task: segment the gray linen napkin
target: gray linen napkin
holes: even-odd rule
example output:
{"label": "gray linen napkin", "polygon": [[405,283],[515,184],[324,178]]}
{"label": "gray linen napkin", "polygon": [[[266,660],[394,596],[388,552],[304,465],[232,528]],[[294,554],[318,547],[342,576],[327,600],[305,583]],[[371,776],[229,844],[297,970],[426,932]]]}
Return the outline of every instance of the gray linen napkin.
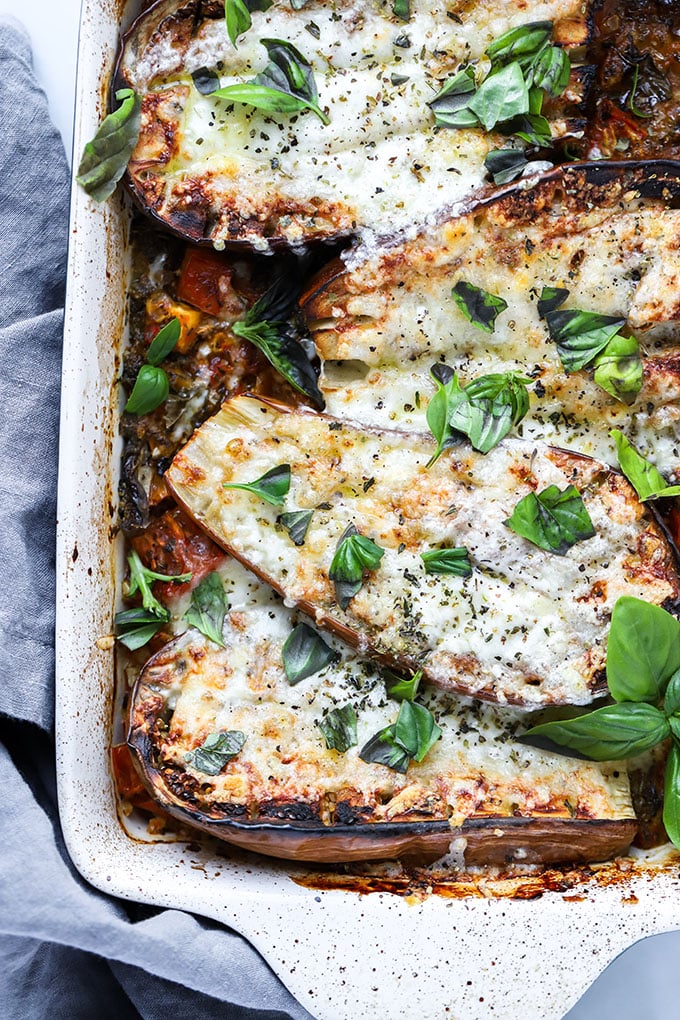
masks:
{"label": "gray linen napkin", "polygon": [[218,924],[177,911],[154,909],[113,899],[89,887],[74,870],[64,846],[57,813],[53,745],[50,733],[53,717],[54,546],[60,367],[67,237],[69,172],[61,140],[49,120],[45,97],[34,80],[29,42],[17,22],[0,16],[0,498],[0,576],[3,582],[0,609],[0,826],[0,1014],[4,1020],[115,1018],[189,1016],[193,1019],[309,1020],[309,1014],[296,1002],[246,940]]}

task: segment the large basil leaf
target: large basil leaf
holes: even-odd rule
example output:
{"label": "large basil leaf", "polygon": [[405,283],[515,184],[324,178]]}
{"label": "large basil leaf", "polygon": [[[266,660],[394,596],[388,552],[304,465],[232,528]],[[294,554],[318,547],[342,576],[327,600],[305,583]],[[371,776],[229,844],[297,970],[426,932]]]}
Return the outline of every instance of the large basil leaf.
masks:
{"label": "large basil leaf", "polygon": [[609,690],[616,701],[646,702],[658,702],[663,695],[666,683],[680,667],[680,621],[660,607],[630,596],[618,598],[613,610],[607,648],[606,672]]}
{"label": "large basil leaf", "polygon": [[167,399],[169,392],[169,382],[168,377],[164,369],[148,364],[143,364],[139,371],[132,390],[124,408],[126,412],[140,416],[150,413],[160,406]]}
{"label": "large basil leaf", "polygon": [[77,182],[97,201],[104,201],[114,192],[117,183],[123,175],[138,140],[141,120],[141,98],[131,89],[122,89],[117,91],[115,97],[121,104],[118,109],[107,116],[98,129],[93,139],[85,145],[77,174]]}
{"label": "large basil leaf", "polygon": [[329,571],[329,577],[334,583],[337,602],[344,611],[360,589],[363,583],[363,575],[365,570],[371,571],[377,569],[385,551],[369,538],[360,534],[354,525],[349,525],[339,540]]}
{"label": "large basil leaf", "polygon": [[595,382],[616,399],[628,405],[632,404],[640,391],[643,381],[643,366],[638,343],[634,337],[626,337],[616,334],[593,362]]}
{"label": "large basil leaf", "polygon": [[197,770],[207,775],[214,776],[218,775],[226,763],[237,756],[243,747],[247,739],[245,734],[241,731],[223,731],[209,734],[201,746],[185,754],[185,760]]}
{"label": "large basil leaf", "polygon": [[411,757],[406,749],[394,740],[394,723],[380,731],[367,741],[359,752],[359,756],[364,762],[380,764],[402,774],[406,774]]}
{"label": "large basil leaf", "polygon": [[664,714],[653,706],[645,703],[626,702],[616,705],[606,706],[590,713],[573,719],[545,723],[531,728],[520,738],[522,742],[548,750],[597,761],[619,760],[633,757],[655,746],[670,735],[670,727]]}
{"label": "large basil leaf", "polygon": [[493,63],[507,62],[509,60],[522,62],[527,59],[532,59],[541,51],[552,35],[553,25],[552,21],[539,21],[525,24],[508,30],[492,42],[486,49],[486,54]]}
{"label": "large basil leaf", "polygon": [[666,688],[664,699],[664,712],[668,717],[680,712],[680,670],[677,670],[671,677]]}
{"label": "large basil leaf", "polygon": [[311,65],[295,46],[283,40],[264,38],[259,41],[266,47],[269,59],[268,65],[250,82],[231,85],[213,92],[213,96],[250,105],[268,112],[295,113],[310,109],[326,126],[330,120],[318,105],[318,93]]}
{"label": "large basil leaf", "polygon": [[663,823],[669,838],[675,847],[680,849],[680,751],[675,740],[670,749],[666,765],[664,788]]}
{"label": "large basil leaf", "polygon": [[406,773],[411,759],[421,763],[429,751],[439,738],[442,731],[427,708],[410,701],[402,701],[396,722],[380,731],[366,743],[359,753],[359,757],[366,762],[382,764],[402,774]]}
{"label": "large basil leaf", "polygon": [[437,387],[437,391],[428,403],[426,414],[426,421],[437,443],[437,449],[426,465],[428,469],[437,461],[444,449],[451,445],[452,434],[449,422],[451,412],[461,398],[462,391],[456,375],[450,367],[442,363],[437,363],[432,368],[430,373]]}
{"label": "large basil leaf", "polygon": [[194,627],[219,646],[224,647],[222,631],[227,608],[227,601],[222,580],[218,572],[213,572],[208,575],[192,590],[190,607],[185,614],[186,623]]}
{"label": "large basil leaf", "polygon": [[281,506],[290,488],[291,478],[291,469],[289,464],[282,464],[271,469],[251,483],[224,483],[223,488],[247,491],[254,494],[272,506]]}
{"label": "large basil leaf", "polygon": [[530,380],[512,372],[485,375],[471,381],[452,399],[449,414],[449,425],[452,431],[464,434],[476,450],[486,453],[498,444],[510,430],[523,419],[529,408],[529,399],[527,385]]}
{"label": "large basil leaf", "polygon": [[515,62],[488,76],[479,86],[476,92],[467,105],[467,109],[476,115],[485,130],[490,131],[500,122],[506,121],[529,112],[529,91],[521,67]]}
{"label": "large basil leaf", "polygon": [[571,484],[561,491],[557,485],[551,485],[540,493],[530,492],[518,502],[512,515],[503,523],[511,530],[540,548],[563,556],[576,543],[593,537],[595,533],[590,516],[578,490]]}
{"label": "large basil leaf", "polygon": [[472,575],[472,568],[469,558],[469,553],[467,547],[453,547],[455,548],[432,549],[420,554],[427,574],[448,575],[466,577]]}
{"label": "large basil leaf", "polygon": [[680,485],[669,486],[661,473],[636,450],[620,430],[615,429],[609,434],[615,439],[619,464],[622,472],[636,491],[641,501],[680,496]]}
{"label": "large basil leaf", "polygon": [[508,307],[507,302],[502,298],[493,294],[466,281],[461,280],[453,288],[452,295],[457,306],[467,320],[480,329],[490,333],[494,332],[497,316]]}
{"label": "large basil leaf", "polygon": [[625,323],[625,319],[576,309],[559,309],[545,313],[545,317],[551,337],[557,344],[558,353],[566,370],[570,372],[580,370],[593,361]]}
{"label": "large basil leaf", "polygon": [[338,658],[338,653],[327,644],[318,633],[305,623],[298,623],[284,643],[282,651],[282,660],[288,682],[292,686],[319,672]]}
{"label": "large basil leaf", "polygon": [[327,748],[336,750],[341,753],[345,753],[349,748],[357,744],[357,720],[356,711],[350,703],[341,707],[330,710],[324,718],[317,723],[325,739]]}
{"label": "large basil leaf", "polygon": [[225,0],[225,21],[228,35],[232,44],[236,47],[238,36],[249,30],[252,24],[251,11],[266,11],[271,7],[273,0]]}
{"label": "large basil leaf", "polygon": [[558,97],[568,85],[571,69],[570,59],[565,51],[558,47],[550,46],[542,49],[530,66],[527,76],[529,85],[542,90],[554,98]]}

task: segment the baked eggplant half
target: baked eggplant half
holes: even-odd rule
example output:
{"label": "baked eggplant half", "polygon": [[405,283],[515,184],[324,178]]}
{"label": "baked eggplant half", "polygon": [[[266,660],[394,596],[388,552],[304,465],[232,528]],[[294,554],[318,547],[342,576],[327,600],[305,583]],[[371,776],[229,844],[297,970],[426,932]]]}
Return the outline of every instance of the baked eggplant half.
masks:
{"label": "baked eggplant half", "polygon": [[[644,164],[582,165],[558,169],[527,186],[509,188],[465,214],[424,226],[416,235],[361,246],[328,266],[309,286],[302,306],[324,367],[320,383],[329,413],[374,425],[424,429],[426,403],[435,389],[429,370],[441,359],[458,372],[462,384],[490,372],[517,371],[531,378],[531,407],[522,424],[522,434],[614,462],[610,429],[619,428],[667,474],[680,467],[680,164],[659,161]],[[576,320],[576,311],[617,319],[636,357],[629,360],[632,384],[617,394],[601,385],[595,357],[582,368],[562,354],[554,323]],[[497,301],[494,321],[484,323],[483,301]],[[546,316],[544,291],[556,302]],[[461,310],[460,290],[468,305]]]}
{"label": "baked eggplant half", "polygon": [[[493,701],[533,707],[554,704],[585,704],[604,692],[605,640],[612,607],[620,595],[631,595],[660,605],[680,595],[673,553],[659,526],[625,479],[600,462],[541,444],[507,440],[483,456],[463,442],[447,450],[429,468],[436,446],[430,436],[412,432],[379,430],[245,396],[234,398],[198,430],[174,459],[164,478],[181,506],[224,548],[295,605],[365,653],[402,670],[422,670],[426,681],[446,690]],[[522,498],[546,490],[574,493],[589,522],[574,545],[546,551],[512,530],[510,519]],[[306,514],[301,545],[291,535],[292,514]]]}
{"label": "baked eggplant half", "polygon": [[[228,842],[279,857],[324,862],[379,859],[406,855],[429,860],[453,851],[457,864],[556,863],[602,860],[625,851],[637,831],[626,771],[620,763],[597,764],[552,755],[516,742],[528,722],[520,711],[452,699],[443,692],[425,688],[417,691],[418,710],[441,730],[420,761],[397,756],[385,765],[385,749],[374,739],[406,712],[390,693],[394,685],[339,644],[305,627],[307,647],[293,656],[285,650],[300,626],[292,610],[234,561],[227,561],[219,572],[231,608],[222,627],[223,648],[191,628],[157,653],[145,666],[132,694],[129,745],[146,787],[167,812]],[[314,660],[317,671],[300,677],[300,664]]]}
{"label": "baked eggplant half", "polygon": [[[344,0],[308,0],[304,5],[283,0],[249,4],[251,27],[228,36],[223,3],[216,0],[160,0],[144,13],[125,36],[113,87],[134,89],[142,98],[142,131],[128,168],[128,185],[145,210],[186,239],[220,246],[244,244],[260,249],[351,235],[365,227],[382,234],[424,220],[435,210],[463,198],[487,180],[484,160],[489,150],[515,145],[520,158],[524,143],[516,133],[510,142],[497,129],[489,107],[480,112],[485,128],[472,114],[472,127],[441,128],[429,103],[461,73],[464,81],[452,89],[457,97],[474,91],[467,69],[475,65],[478,80],[489,68],[484,49],[505,32],[538,19],[559,47],[576,48],[587,40],[589,19],[582,0],[547,0],[536,7],[535,19],[522,8],[497,2],[439,4],[411,0],[405,21],[386,0],[357,4]],[[572,68],[568,82],[556,85],[553,66],[540,120],[542,145],[583,132],[584,95],[589,76],[584,68]],[[521,94],[527,90],[516,62],[514,86]],[[534,129],[517,122],[517,132]],[[271,105],[271,87],[280,89]],[[531,102],[542,92],[535,85]]]}

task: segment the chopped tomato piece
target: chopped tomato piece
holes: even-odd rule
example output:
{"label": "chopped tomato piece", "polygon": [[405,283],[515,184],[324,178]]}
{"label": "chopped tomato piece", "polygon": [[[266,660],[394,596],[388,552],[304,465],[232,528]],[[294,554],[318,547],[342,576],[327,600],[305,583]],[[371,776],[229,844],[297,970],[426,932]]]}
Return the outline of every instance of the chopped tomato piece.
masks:
{"label": "chopped tomato piece", "polygon": [[205,535],[181,509],[176,508],[153,520],[144,533],[132,539],[132,545],[146,566],[157,572],[171,576],[192,572],[192,581],[186,584],[156,582],[153,589],[157,598],[166,603],[199,583],[202,578],[213,571],[225,557],[225,553],[209,538]]}
{"label": "chopped tomato piece", "polygon": [[232,285],[233,268],[226,262],[223,256],[214,251],[198,248],[188,248],[181,267],[177,287],[177,298],[210,315],[234,320],[243,312],[244,302]]}
{"label": "chopped tomato piece", "polygon": [[153,813],[159,813],[160,809],[156,803],[151,799],[135,769],[129,748],[126,744],[112,745],[111,752],[112,768],[116,785],[120,796],[135,806]]}

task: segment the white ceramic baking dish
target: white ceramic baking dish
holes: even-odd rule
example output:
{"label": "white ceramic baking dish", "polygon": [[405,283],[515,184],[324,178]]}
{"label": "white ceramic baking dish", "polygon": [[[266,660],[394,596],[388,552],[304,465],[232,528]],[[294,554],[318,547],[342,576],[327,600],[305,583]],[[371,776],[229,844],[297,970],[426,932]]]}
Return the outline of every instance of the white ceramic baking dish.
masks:
{"label": "white ceramic baking dish", "polygon": [[[129,210],[120,195],[99,207],[75,186],[72,201],[62,405],[58,551],[57,739],[60,812],[69,853],[82,875],[96,887],[121,897],[200,913],[226,923],[249,938],[297,998],[320,1020],[362,1017],[477,1020],[494,1016],[507,1020],[559,1020],[614,957],[641,937],[680,927],[680,885],[677,855],[662,865],[648,861],[635,864],[623,881],[546,894],[534,901],[488,898],[481,883],[474,898],[454,899],[430,895],[415,902],[390,894],[315,890],[295,883],[306,869],[219,846],[149,841],[142,832],[127,832],[119,821],[109,765],[114,677],[111,619],[116,599],[115,574],[121,558],[114,534],[119,444],[117,438],[119,348],[125,325]],[[84,0],[81,25],[75,141],[76,155],[94,132],[103,109],[121,21],[126,24],[142,5],[136,0],[122,11],[116,0]]]}

